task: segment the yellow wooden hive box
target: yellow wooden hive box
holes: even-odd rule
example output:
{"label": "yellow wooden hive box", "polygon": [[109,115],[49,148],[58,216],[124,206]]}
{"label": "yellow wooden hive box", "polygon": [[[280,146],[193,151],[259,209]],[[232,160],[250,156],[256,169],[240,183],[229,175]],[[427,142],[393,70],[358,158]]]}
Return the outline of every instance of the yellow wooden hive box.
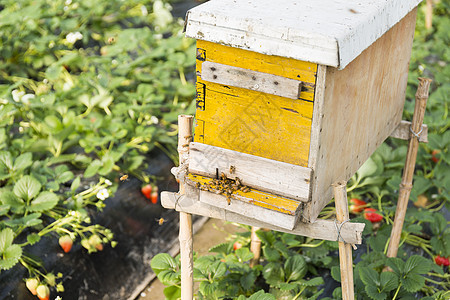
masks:
{"label": "yellow wooden hive box", "polygon": [[[187,182],[191,187],[190,195],[206,205],[291,230],[298,221],[314,222],[323,208],[332,198],[332,183],[342,180],[348,180],[400,123],[403,110],[408,69],[415,24],[417,0],[399,1],[376,0],[369,3],[352,0],[285,1],[257,0],[251,1],[213,0],[190,10],[186,17],[186,36],[197,39],[196,90],[196,118],[194,141],[191,145]],[[236,192],[230,197],[198,188],[222,175],[230,179],[237,179],[251,191]]]}

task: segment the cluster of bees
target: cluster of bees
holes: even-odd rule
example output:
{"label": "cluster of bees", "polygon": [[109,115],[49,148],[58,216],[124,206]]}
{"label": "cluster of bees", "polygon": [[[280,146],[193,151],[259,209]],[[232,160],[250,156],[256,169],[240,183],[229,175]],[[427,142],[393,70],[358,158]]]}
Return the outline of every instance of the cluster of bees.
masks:
{"label": "cluster of bees", "polygon": [[[218,179],[213,179],[209,182],[204,184],[197,182],[196,187],[202,190],[207,191],[226,196],[227,202],[229,206],[231,202],[231,198],[232,194],[238,191],[241,191],[245,193],[250,192],[250,188],[242,184],[241,180],[237,176],[234,180],[229,178],[222,172]],[[230,170],[231,172],[231,167]]]}

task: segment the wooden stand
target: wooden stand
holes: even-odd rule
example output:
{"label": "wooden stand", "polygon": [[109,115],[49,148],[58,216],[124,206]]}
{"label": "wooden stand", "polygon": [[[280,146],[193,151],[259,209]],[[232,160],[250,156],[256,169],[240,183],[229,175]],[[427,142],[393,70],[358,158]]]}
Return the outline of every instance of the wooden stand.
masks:
{"label": "wooden stand", "polygon": [[[339,242],[339,256],[340,262],[341,280],[342,294],[343,300],[354,300],[354,295],[353,272],[352,253],[351,244],[346,243],[340,236],[338,236]],[[344,222],[349,222],[349,217],[346,186],[346,182],[338,182],[333,184],[333,188],[335,200],[336,211],[337,229],[340,233],[340,226],[342,226]]]}
{"label": "wooden stand", "polygon": [[[193,300],[193,287],[194,283],[193,278],[193,242],[192,219],[192,215],[184,212],[180,212],[180,225],[179,238],[180,244],[181,266],[181,300]],[[180,115],[178,118],[178,125],[179,133],[178,142],[179,164],[181,167],[186,162],[189,152],[189,144],[192,140],[192,124],[193,116],[185,115]],[[183,182],[180,182],[180,194],[185,194],[185,187]]]}
{"label": "wooden stand", "polygon": [[400,238],[405,217],[408,202],[411,190],[418,148],[422,127],[428,96],[429,87],[432,80],[427,78],[419,78],[419,86],[416,93],[415,108],[411,126],[411,130],[405,165],[399,192],[399,197],[396,210],[395,217],[387,253],[387,257],[396,257],[400,241]]}
{"label": "wooden stand", "polygon": [[251,241],[250,250],[254,255],[253,259],[250,262],[250,267],[253,267],[259,263],[260,256],[261,252],[261,241],[257,235],[256,236],[256,231],[260,229],[259,227],[252,226],[251,231]]}

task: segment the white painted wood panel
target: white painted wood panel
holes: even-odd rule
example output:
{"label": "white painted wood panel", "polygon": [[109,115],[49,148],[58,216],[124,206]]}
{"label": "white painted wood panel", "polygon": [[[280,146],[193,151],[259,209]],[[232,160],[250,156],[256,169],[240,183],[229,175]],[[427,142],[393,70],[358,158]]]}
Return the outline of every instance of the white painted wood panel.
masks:
{"label": "white painted wood panel", "polygon": [[206,61],[202,63],[202,70],[201,77],[203,80],[224,85],[242,88],[284,97],[296,100],[298,99],[301,91],[302,82],[288,78],[267,73],[259,72],[251,70],[212,62]]}
{"label": "white painted wood panel", "polygon": [[[161,192],[161,203],[165,208],[208,217],[215,218],[247,225],[260,227],[282,232],[324,240],[336,241],[338,236],[333,220],[323,220],[319,219],[312,223],[297,222],[292,230],[290,230],[238,214],[201,202],[197,201],[198,194],[198,190],[187,186],[186,190],[190,194],[181,195],[170,192]],[[347,243],[356,244],[362,244],[362,234],[365,224],[361,223],[346,223],[341,230],[341,235]],[[192,195],[196,193],[197,195]]]}
{"label": "white painted wood panel", "polygon": [[373,0],[369,1],[349,0],[289,0],[283,1],[261,0],[212,0],[190,10],[187,15],[186,26],[186,36],[270,55],[288,57],[334,67],[342,69],[399,21],[409,12],[421,2],[421,0]]}
{"label": "white painted wood panel", "polygon": [[[189,172],[213,178],[218,174],[224,173],[228,178],[232,179],[239,178],[243,184],[259,190],[302,201],[308,201],[309,197],[310,187],[311,169],[299,166],[260,157],[200,143],[194,142],[190,144]],[[233,166],[234,170],[229,169]]]}

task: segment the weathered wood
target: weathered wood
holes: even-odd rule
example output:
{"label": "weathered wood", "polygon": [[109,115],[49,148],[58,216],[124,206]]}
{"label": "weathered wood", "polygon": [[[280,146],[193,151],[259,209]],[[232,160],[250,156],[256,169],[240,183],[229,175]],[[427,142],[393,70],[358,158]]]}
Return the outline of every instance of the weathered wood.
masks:
{"label": "weathered wood", "polygon": [[[352,259],[352,251],[351,244],[346,241],[344,237],[343,241],[340,237],[339,242],[339,254],[340,266],[341,280],[342,294],[343,300],[353,300],[354,298],[353,264]],[[333,185],[334,194],[336,210],[336,217],[338,224],[343,224],[343,222],[347,222],[349,219],[348,205],[347,198],[346,186],[346,182],[338,182]],[[341,226],[341,230],[346,224]]]}
{"label": "weathered wood", "polygon": [[253,254],[254,256],[250,261],[249,265],[250,267],[254,267],[255,265],[259,264],[259,262],[261,251],[261,239],[257,236],[256,231],[260,229],[259,227],[252,226],[251,229],[251,239],[250,250]]}
{"label": "weathered wood", "polygon": [[[387,257],[396,257],[400,241],[401,234],[410,194],[412,188],[412,184],[419,143],[417,138],[410,132],[411,137],[409,141],[406,159],[402,179],[400,186],[399,195],[394,221],[387,253]],[[412,130],[417,134],[422,127],[428,97],[429,87],[432,80],[427,78],[419,78],[419,84],[415,98],[415,106],[412,123]]]}
{"label": "weathered wood", "polygon": [[[396,128],[390,135],[390,137],[396,138],[404,140],[409,140],[411,136],[410,128],[411,124],[411,122],[403,120],[402,120],[398,126]],[[421,131],[419,141],[420,142],[428,143],[428,128],[426,124],[422,124]]]}
{"label": "weathered wood", "polygon": [[[250,188],[249,191],[244,192],[240,190],[236,191],[228,198],[224,195],[219,195],[219,191],[210,189],[210,192],[204,191],[199,192],[201,196],[198,200],[217,207],[253,218],[257,218],[265,222],[274,222],[274,224],[287,229],[292,229],[296,223],[299,216],[301,203],[299,201],[286,198]],[[188,185],[195,187],[201,185],[200,189],[204,189],[212,183],[213,179],[208,177],[192,174],[188,174],[185,180]]]}
{"label": "weathered wood", "polygon": [[239,1],[230,0],[208,2],[190,10],[187,14],[186,21],[186,35],[193,38],[231,46],[270,55],[288,57],[335,67],[342,69],[398,22],[420,2],[420,0],[387,1],[383,0],[370,1],[344,0],[284,1],[281,6],[278,1],[266,0]]}
{"label": "weathered wood", "polygon": [[427,29],[431,29],[432,25],[433,7],[433,0],[426,0],[425,15],[425,28]]}
{"label": "weathered wood", "polygon": [[214,178],[222,173],[231,179],[239,178],[243,185],[252,187],[256,189],[303,201],[308,201],[310,188],[311,169],[252,155],[199,143],[192,142],[190,146],[189,173],[198,174]]}
{"label": "weathered wood", "polygon": [[[416,10],[415,9],[353,61],[343,71],[328,67],[326,72],[325,89],[325,94],[323,98],[315,100],[315,106],[320,105],[317,101],[323,101],[322,112],[315,115],[321,119],[312,123],[319,126],[319,144],[314,148],[318,151],[315,161],[315,165],[308,165],[313,171],[311,201],[306,204],[304,210],[304,218],[312,223],[332,197],[332,183],[339,181],[347,181],[359,168],[386,138],[391,134],[401,121],[406,89],[409,60],[415,25]],[[318,92],[324,87],[317,87]]]}
{"label": "weathered wood", "polygon": [[268,73],[264,73],[217,63],[205,61],[202,66],[201,78],[206,81],[224,85],[253,90],[254,91],[261,92],[292,99],[298,99],[300,95],[302,85],[302,81],[295,80],[280,76],[278,76]]}
{"label": "weathered wood", "polygon": [[[254,52],[198,40],[197,45],[198,52],[196,68],[197,72],[196,120],[195,141],[202,143],[297,165],[307,167],[309,148],[315,84],[317,65],[312,63],[280,57],[269,56]],[[300,98],[296,100],[269,94],[204,81],[201,77],[203,62],[213,62],[275,75],[303,82]]]}
{"label": "weathered wood", "polygon": [[[199,190],[190,186],[186,186],[187,191],[185,195],[169,192],[161,192],[161,203],[165,208],[205,216],[257,227],[266,228],[273,230],[319,239],[333,241],[337,241],[337,233],[335,228],[335,224],[333,221],[318,219],[313,223],[308,223],[298,222],[292,231],[284,228],[252,218],[215,207],[198,201],[199,195]],[[341,235],[348,243],[355,244],[362,244],[362,233],[366,224],[360,223],[349,223],[342,226]]]}
{"label": "weathered wood", "polygon": [[[180,212],[179,237],[180,245],[181,267],[181,300],[193,300],[193,288],[194,284],[193,275],[193,243],[192,220],[192,215],[185,212]],[[180,166],[186,162],[189,152],[189,144],[192,140],[192,124],[193,116],[183,115],[178,115],[178,149]],[[180,186],[180,194],[185,194],[185,184],[181,183]]]}

